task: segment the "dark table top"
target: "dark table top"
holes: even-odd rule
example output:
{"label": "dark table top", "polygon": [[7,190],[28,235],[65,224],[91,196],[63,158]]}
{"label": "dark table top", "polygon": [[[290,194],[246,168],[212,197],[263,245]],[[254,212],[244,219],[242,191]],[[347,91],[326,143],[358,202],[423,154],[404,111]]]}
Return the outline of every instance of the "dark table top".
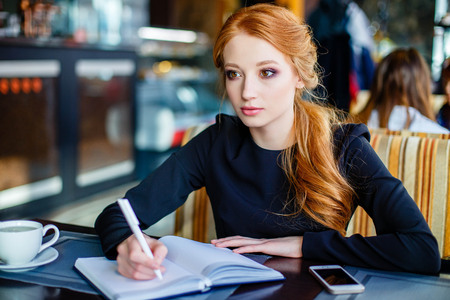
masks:
{"label": "dark table top", "polygon": [[[316,280],[309,274],[308,267],[314,264],[323,264],[323,263],[300,259],[295,259],[279,257],[273,257],[266,261],[265,265],[277,270],[281,272],[287,279],[281,282],[274,282],[250,284],[241,285],[228,299],[312,299],[323,290]],[[67,300],[74,299],[104,299],[102,296],[82,293],[63,288],[56,288],[21,282],[0,278],[0,299],[51,299],[63,299]],[[96,234],[93,228],[42,220],[36,220],[44,224],[55,224],[60,230],[92,234]]]}
{"label": "dark table top", "polygon": [[[286,277],[286,281],[249,284],[239,286],[229,298],[234,300],[239,299],[313,299],[323,290],[319,283],[311,276],[308,270],[309,266],[314,265],[320,265],[326,263],[302,259],[296,259],[280,257],[272,257],[265,262],[265,265],[279,271]],[[43,299],[104,299],[102,296],[82,293],[63,288],[56,288],[21,282],[5,279],[0,279],[0,299],[22,299],[26,300]],[[91,234],[97,234],[93,228],[42,220],[36,220],[44,224],[55,224],[60,230]],[[449,260],[442,260],[442,268],[441,273],[450,273]]]}

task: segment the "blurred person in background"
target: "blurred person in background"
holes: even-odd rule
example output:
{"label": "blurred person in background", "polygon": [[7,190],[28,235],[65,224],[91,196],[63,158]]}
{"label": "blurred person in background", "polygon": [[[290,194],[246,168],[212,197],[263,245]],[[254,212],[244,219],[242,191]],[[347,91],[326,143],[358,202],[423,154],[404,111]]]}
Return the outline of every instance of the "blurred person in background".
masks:
{"label": "blurred person in background", "polygon": [[365,13],[353,0],[319,0],[317,5],[307,17],[307,23],[311,26],[318,49],[318,63],[323,69],[323,84],[326,88],[328,102],[340,109],[348,112],[352,103],[356,98],[359,91],[369,89],[373,77],[375,66],[372,56],[375,49],[373,38],[369,29],[370,23]]}
{"label": "blurred person in background", "polygon": [[368,125],[369,128],[387,128],[390,130],[408,130],[416,132],[439,133],[450,133],[447,129],[439,125],[436,121],[432,106],[431,80],[430,69],[422,56],[415,48],[400,48],[391,52],[390,54],[383,58],[377,67],[371,87],[368,101],[365,107],[358,116],[359,120]]}
{"label": "blurred person in background", "polygon": [[442,90],[445,95],[445,103],[440,109],[437,115],[437,122],[442,126],[450,130],[450,58],[447,58],[444,62],[442,66],[441,79]]}

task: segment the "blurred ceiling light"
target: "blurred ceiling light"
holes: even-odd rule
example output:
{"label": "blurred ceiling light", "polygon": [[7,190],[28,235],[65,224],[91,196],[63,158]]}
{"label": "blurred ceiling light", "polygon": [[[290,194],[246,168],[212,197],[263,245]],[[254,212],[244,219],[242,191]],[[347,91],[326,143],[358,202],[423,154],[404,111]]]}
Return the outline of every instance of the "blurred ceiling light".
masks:
{"label": "blurred ceiling light", "polygon": [[168,73],[172,68],[172,63],[169,61],[162,61],[153,64],[152,68],[155,73],[155,74]]}
{"label": "blurred ceiling light", "polygon": [[158,67],[160,72],[164,73],[168,73],[172,68],[172,63],[169,61],[162,61],[160,62]]}
{"label": "blurred ceiling light", "polygon": [[170,29],[151,27],[142,27],[138,29],[138,36],[143,39],[147,39],[163,41],[180,42],[188,43],[192,43],[196,42],[197,38],[197,33],[193,31],[186,30]]}

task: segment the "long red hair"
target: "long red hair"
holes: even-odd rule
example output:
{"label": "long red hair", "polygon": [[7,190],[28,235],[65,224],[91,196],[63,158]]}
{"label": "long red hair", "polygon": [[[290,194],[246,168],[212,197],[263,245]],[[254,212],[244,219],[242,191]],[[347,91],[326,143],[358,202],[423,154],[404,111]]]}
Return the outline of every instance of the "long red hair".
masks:
{"label": "long red hair", "polygon": [[257,4],[239,10],[227,19],[218,35],[213,52],[214,63],[218,69],[224,73],[223,51],[229,40],[239,33],[245,33],[262,39],[268,42],[288,57],[305,85],[305,89],[297,89],[294,107],[295,118],[292,132],[295,142],[292,146],[282,152],[282,166],[290,183],[293,199],[287,199],[286,207],[294,207],[294,211],[289,211],[283,215],[294,217],[302,213],[321,224],[344,234],[346,225],[350,219],[354,192],[350,184],[340,172],[337,159],[334,154],[333,131],[340,123],[340,119],[335,110],[313,101],[315,97],[313,91],[319,84],[319,68],[317,62],[317,50],[313,42],[310,28],[302,22],[289,10],[279,6],[268,4]]}

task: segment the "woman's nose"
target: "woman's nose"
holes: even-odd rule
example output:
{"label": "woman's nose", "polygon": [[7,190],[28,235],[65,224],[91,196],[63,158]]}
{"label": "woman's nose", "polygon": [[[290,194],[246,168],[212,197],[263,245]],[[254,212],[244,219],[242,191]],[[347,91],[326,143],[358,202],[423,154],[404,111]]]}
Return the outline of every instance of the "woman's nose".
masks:
{"label": "woman's nose", "polygon": [[250,100],[256,97],[256,85],[255,81],[251,78],[247,77],[246,76],[243,82],[242,93],[242,98],[245,100]]}

